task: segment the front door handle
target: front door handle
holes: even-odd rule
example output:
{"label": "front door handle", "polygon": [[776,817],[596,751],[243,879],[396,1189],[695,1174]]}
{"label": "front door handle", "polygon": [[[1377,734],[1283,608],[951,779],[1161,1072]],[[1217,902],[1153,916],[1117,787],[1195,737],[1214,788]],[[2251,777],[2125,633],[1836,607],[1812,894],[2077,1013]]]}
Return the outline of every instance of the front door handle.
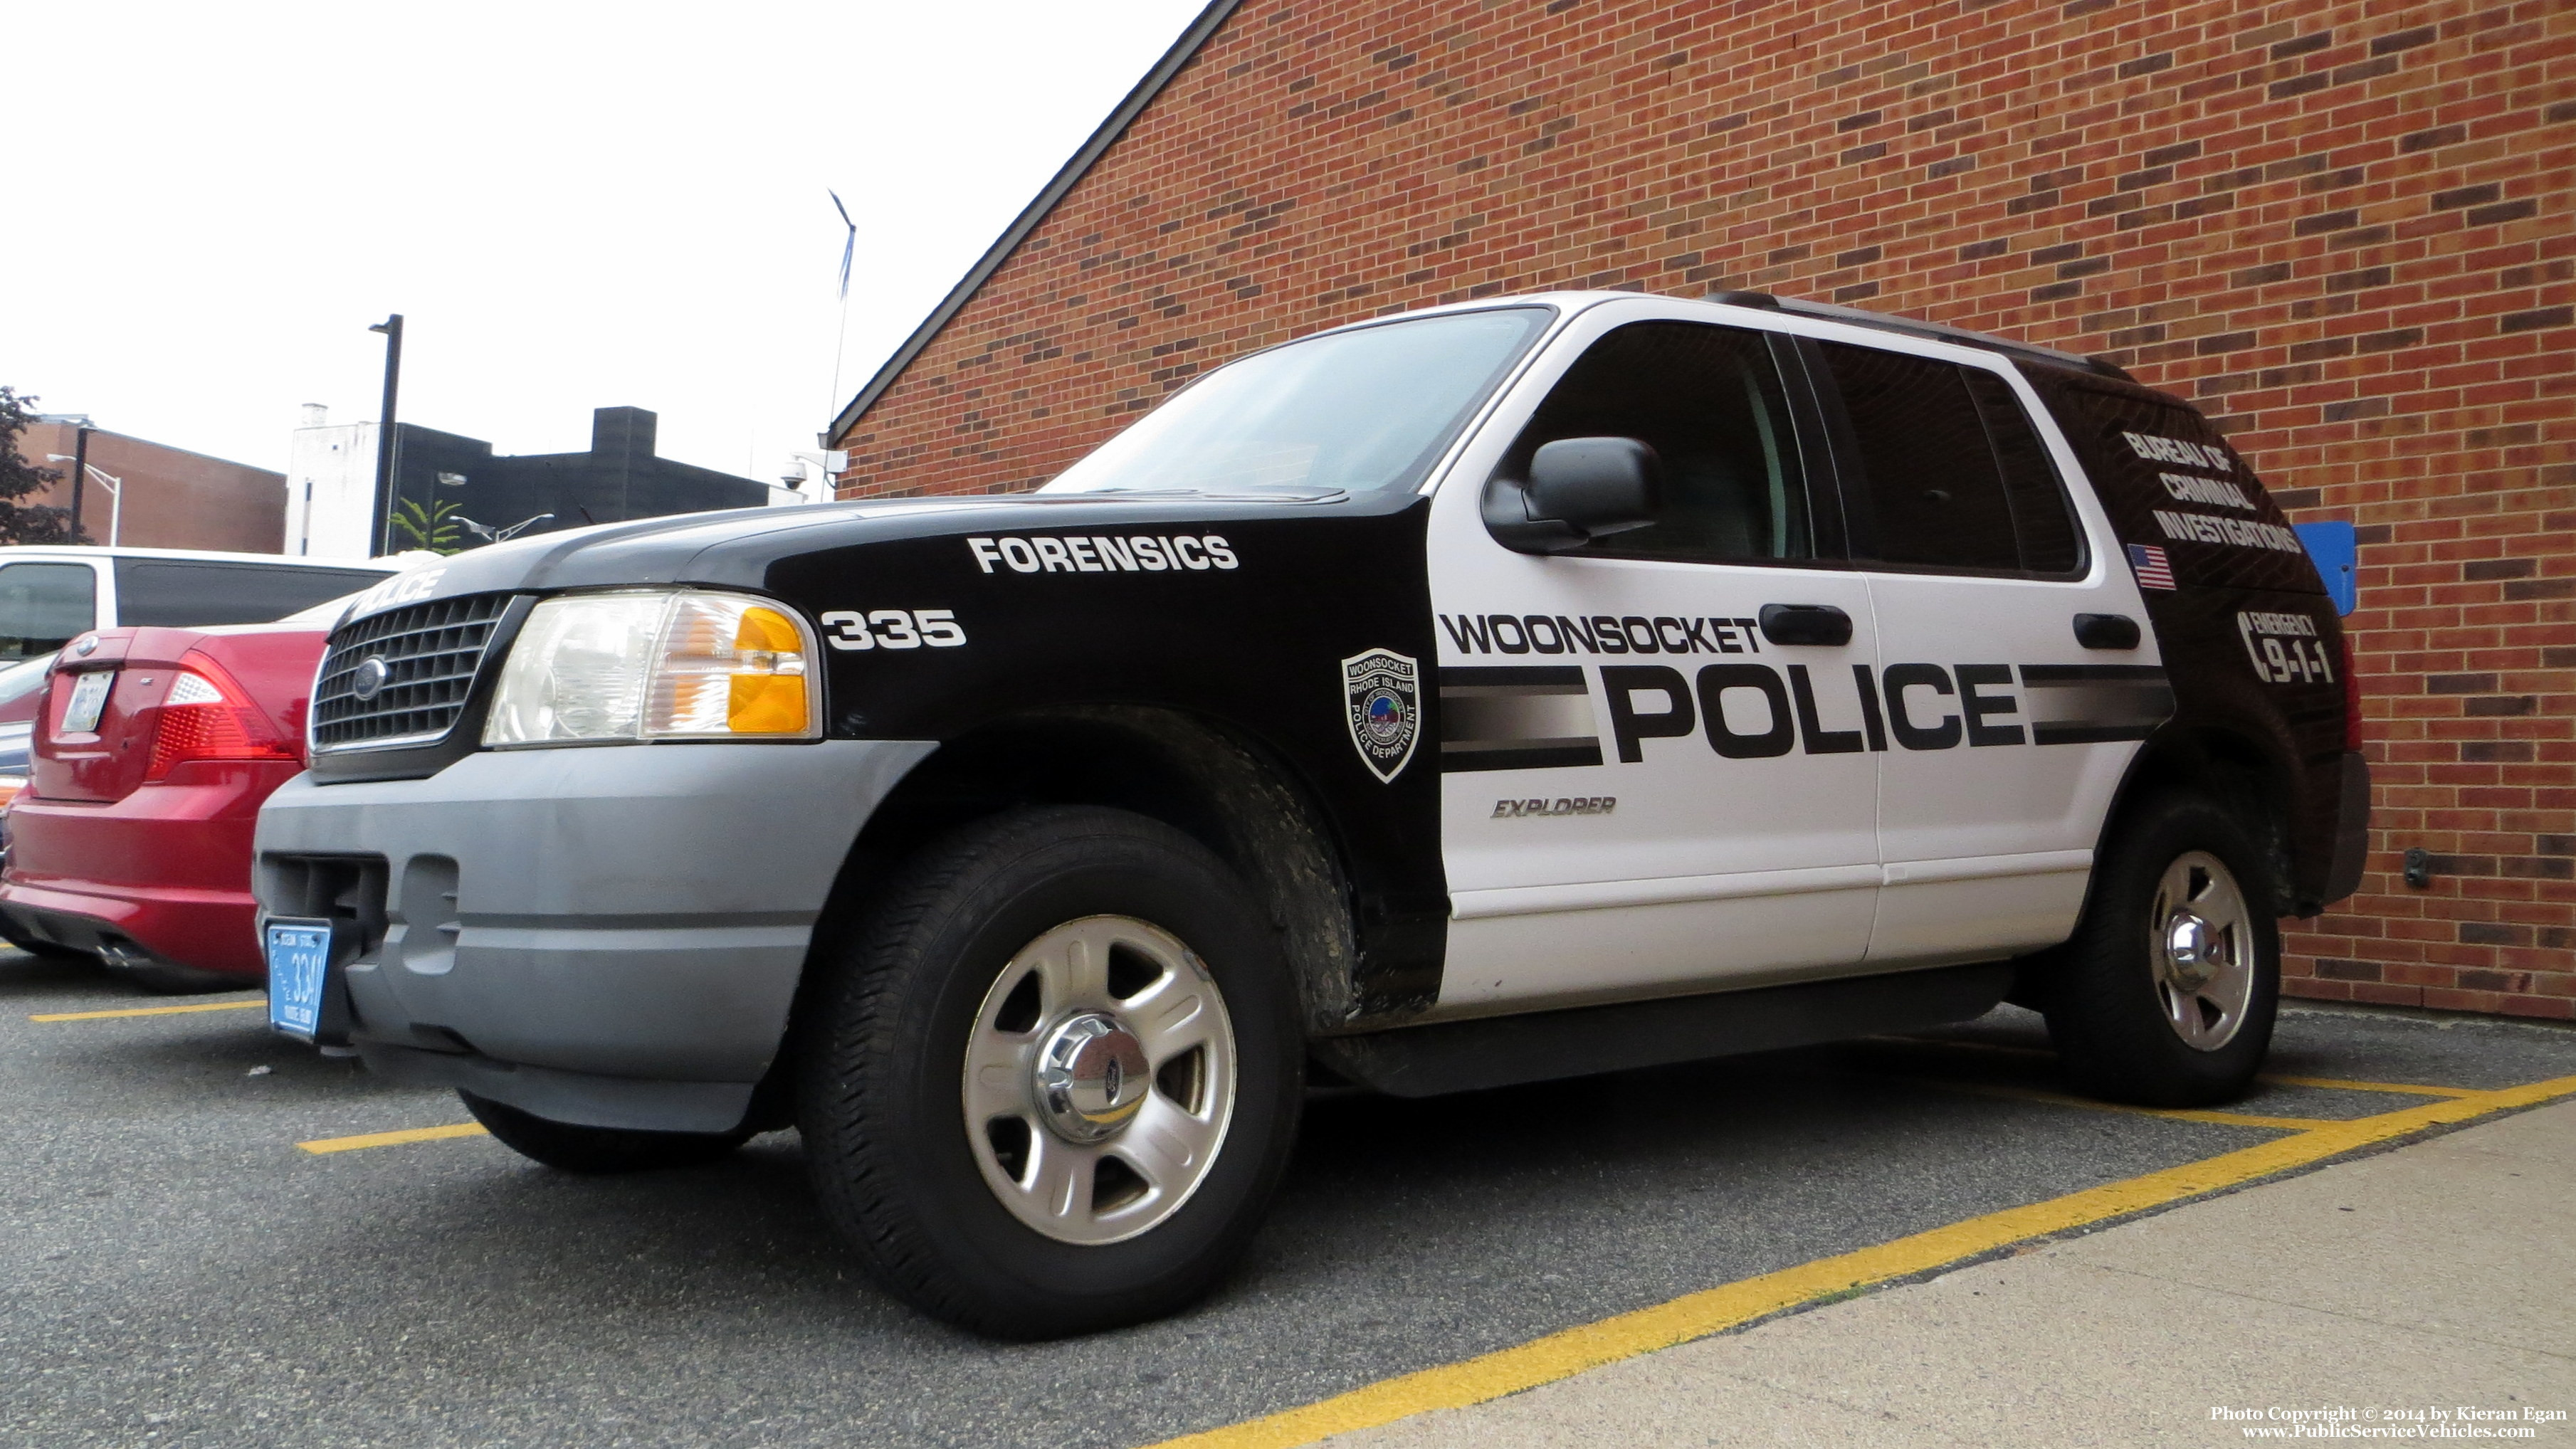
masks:
{"label": "front door handle", "polygon": [[1850,642],[1854,628],[1849,615],[1840,607],[1825,605],[1772,603],[1764,605],[1759,612],[1760,627],[1765,640],[1775,645],[1840,647]]}
{"label": "front door handle", "polygon": [[2124,615],[2097,613],[2077,613],[2073,620],[2074,637],[2081,647],[2096,650],[2134,650],[2142,643],[2142,634],[2138,622]]}

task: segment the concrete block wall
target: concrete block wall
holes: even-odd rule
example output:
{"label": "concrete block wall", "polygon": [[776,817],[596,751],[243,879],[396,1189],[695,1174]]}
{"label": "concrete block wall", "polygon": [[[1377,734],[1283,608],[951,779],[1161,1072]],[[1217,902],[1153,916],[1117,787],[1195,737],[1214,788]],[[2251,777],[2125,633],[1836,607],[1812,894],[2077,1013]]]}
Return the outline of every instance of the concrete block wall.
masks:
{"label": "concrete block wall", "polygon": [[[2576,6],[2524,3],[1814,3],[1615,3],[1611,0],[1248,0],[839,442],[853,453],[844,496],[1033,488],[1201,369],[1258,346],[1393,309],[1549,287],[1618,287],[1684,294],[1746,286],[1932,318],[2113,359],[2215,414],[2300,520],[2353,519],[2363,539],[2358,637],[2378,791],[2372,867],[2359,896],[2289,934],[2294,994],[2565,1018],[2576,1015]],[[2427,889],[2400,880],[2408,846],[2433,858]]]}

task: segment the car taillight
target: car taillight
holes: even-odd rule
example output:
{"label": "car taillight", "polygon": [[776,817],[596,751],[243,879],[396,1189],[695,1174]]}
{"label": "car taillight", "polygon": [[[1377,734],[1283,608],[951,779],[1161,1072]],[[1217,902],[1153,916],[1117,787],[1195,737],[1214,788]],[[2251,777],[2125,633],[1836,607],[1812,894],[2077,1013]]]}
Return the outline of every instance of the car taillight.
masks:
{"label": "car taillight", "polygon": [[294,741],[281,738],[220,669],[201,664],[177,672],[161,706],[145,782],[163,781],[174,766],[190,761],[298,760],[302,756]]}
{"label": "car taillight", "polygon": [[2357,752],[2363,748],[2363,718],[2361,689],[2354,643],[2350,632],[2345,632],[2340,636],[2344,667],[2342,680],[2345,704],[2345,749]]}

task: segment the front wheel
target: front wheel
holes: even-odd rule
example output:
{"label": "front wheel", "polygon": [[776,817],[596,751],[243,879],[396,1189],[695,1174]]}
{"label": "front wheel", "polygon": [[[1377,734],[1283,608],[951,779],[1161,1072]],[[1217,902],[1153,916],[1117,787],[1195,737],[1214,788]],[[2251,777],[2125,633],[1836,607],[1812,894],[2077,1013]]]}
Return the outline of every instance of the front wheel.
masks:
{"label": "front wheel", "polygon": [[2174,794],[2146,802],[2122,825],[2099,867],[2085,915],[2046,986],[2046,1017],[2064,1069],[2079,1087],[2110,1100],[2165,1107],[2202,1106],[2233,1100],[2250,1086],[2268,1051],[2279,990],[2279,938],[2271,907],[2274,894],[2265,860],[2233,816],[2206,799]]}
{"label": "front wheel", "polygon": [[883,1284],[924,1311],[998,1337],[1037,1338],[1092,1331],[1166,1314],[1206,1291],[1245,1249],[1286,1166],[1302,1097],[1302,1050],[1293,992],[1268,918],[1223,863],[1182,833],[1139,815],[1091,807],[1020,810],[965,830],[924,853],[824,977],[804,1024],[799,1128],[824,1210]]}

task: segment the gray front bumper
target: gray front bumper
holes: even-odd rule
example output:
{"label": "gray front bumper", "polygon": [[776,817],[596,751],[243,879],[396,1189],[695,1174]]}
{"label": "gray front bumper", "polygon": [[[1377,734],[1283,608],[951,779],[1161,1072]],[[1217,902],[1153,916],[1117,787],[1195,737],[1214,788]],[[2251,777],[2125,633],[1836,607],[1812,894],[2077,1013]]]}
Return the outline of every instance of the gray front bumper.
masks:
{"label": "gray front bumper", "polygon": [[935,744],[828,740],[809,745],[691,744],[586,747],[474,753],[428,779],[319,785],[302,775],[271,796],[258,821],[255,887],[266,914],[325,914],[315,882],[330,880],[344,910],[355,893],[360,918],[380,913],[384,930],[347,969],[353,1044],[372,1068],[403,1080],[458,1086],[555,1120],[662,1130],[722,1131],[737,1124],[780,1043],[815,924],[856,834],[883,798]]}

